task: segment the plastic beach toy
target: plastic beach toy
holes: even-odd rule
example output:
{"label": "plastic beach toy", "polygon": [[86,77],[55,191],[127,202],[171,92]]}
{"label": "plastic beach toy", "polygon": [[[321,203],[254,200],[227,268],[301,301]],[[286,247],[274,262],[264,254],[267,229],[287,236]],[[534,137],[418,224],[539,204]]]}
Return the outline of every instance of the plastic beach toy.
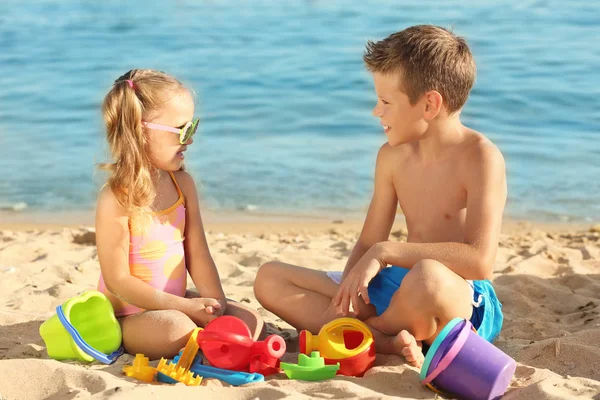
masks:
{"label": "plastic beach toy", "polygon": [[183,383],[188,386],[198,386],[202,381],[203,377],[212,378],[216,378],[236,386],[251,383],[264,381],[264,376],[258,373],[248,373],[228,370],[202,365],[202,356],[199,354],[198,335],[202,330],[202,328],[196,328],[192,332],[184,349],[171,361],[161,358],[157,367],[155,368],[149,366],[148,358],[141,354],[137,354],[132,365],[123,367],[123,372],[128,376],[147,382],[152,382],[156,376],[157,381],[167,383]]}
{"label": "plastic beach toy", "polygon": [[126,376],[134,378],[146,382],[152,382],[156,376],[157,372],[156,368],[149,366],[149,359],[142,354],[136,354],[133,362],[131,366],[127,366],[123,367],[123,372]]}
{"label": "plastic beach toy", "polygon": [[361,376],[375,363],[375,348],[373,336],[368,327],[358,319],[350,318],[339,318],[323,326],[317,336],[312,335],[309,331],[302,330],[299,337],[300,352],[307,355],[318,350],[324,359],[326,364],[330,365],[341,364],[337,374],[349,376]]}
{"label": "plastic beach toy", "polygon": [[477,335],[469,321],[459,318],[455,318],[448,323],[438,335],[428,352],[420,374],[421,383],[432,387],[436,390],[465,399],[498,399],[504,394],[508,387],[516,369],[516,362],[492,344]]}
{"label": "plastic beach toy", "polygon": [[115,317],[111,303],[103,294],[97,291],[89,291],[72,298],[56,308],[56,314],[42,324],[39,331],[46,345],[49,357],[59,360],[75,359],[86,362],[91,362],[95,359],[106,364],[111,364],[123,353],[121,328]]}
{"label": "plastic beach toy", "polygon": [[157,372],[157,379],[159,382],[172,383],[183,383],[187,386],[199,386],[202,381],[202,376],[195,374],[191,371],[183,368],[177,368],[176,364],[168,362],[165,358],[161,358],[156,368]]}
{"label": "plastic beach toy", "polygon": [[[215,378],[228,383],[234,386],[238,386],[246,384],[264,381],[264,376],[257,373],[248,373],[244,372],[227,370],[219,368],[203,365],[201,356],[197,356],[189,369],[193,373],[206,378]],[[180,352],[180,355],[176,356],[173,361],[174,363],[178,363],[182,352]]]}
{"label": "plastic beach toy", "polygon": [[264,381],[264,376],[258,373],[248,373],[228,370],[202,365],[202,358],[198,353],[199,348],[198,341],[198,335],[204,329],[200,328],[196,328],[192,333],[184,349],[170,362],[164,358],[160,360],[157,370],[157,378],[158,382],[173,383],[181,382],[189,386],[198,386],[201,382],[202,378],[216,378],[236,386],[256,382]]}
{"label": "plastic beach toy", "polygon": [[318,351],[313,351],[310,358],[304,354],[300,353],[298,357],[298,364],[281,363],[281,367],[289,379],[293,379],[309,381],[317,381],[329,379],[335,376],[340,367],[339,363],[332,365],[326,365],[325,361]]}
{"label": "plastic beach toy", "polygon": [[206,359],[214,366],[220,368],[248,372],[256,372],[265,376],[271,374],[279,372],[279,358],[285,353],[286,347],[285,341],[280,336],[274,335],[269,336],[263,341],[254,341],[251,336],[250,330],[244,322],[238,318],[231,316],[222,316],[213,320],[202,330],[197,334],[197,341]]}
{"label": "plastic beach toy", "polygon": [[161,358],[156,368],[157,372],[157,380],[161,382],[174,384],[180,382],[188,386],[199,386],[202,380],[202,376],[194,373],[190,368],[197,362],[202,362],[201,358],[198,354],[199,347],[197,343],[197,335],[203,328],[195,328],[192,332],[185,347],[173,361],[171,362],[164,358]]}
{"label": "plastic beach toy", "polygon": [[244,372],[227,370],[223,369],[200,364],[199,364],[192,367],[191,371],[204,377],[205,378],[215,378],[235,386],[237,386],[264,381],[264,375],[257,373],[248,373]]}

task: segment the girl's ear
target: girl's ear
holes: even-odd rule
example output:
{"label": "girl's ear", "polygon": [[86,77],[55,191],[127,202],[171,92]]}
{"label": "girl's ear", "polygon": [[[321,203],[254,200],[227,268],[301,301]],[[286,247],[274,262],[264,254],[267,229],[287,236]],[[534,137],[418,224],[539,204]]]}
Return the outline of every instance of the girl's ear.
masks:
{"label": "girl's ear", "polygon": [[433,120],[439,114],[442,109],[443,103],[443,99],[441,95],[438,91],[434,90],[429,90],[431,91],[426,92],[424,96],[425,105],[424,112],[424,118],[427,120]]}

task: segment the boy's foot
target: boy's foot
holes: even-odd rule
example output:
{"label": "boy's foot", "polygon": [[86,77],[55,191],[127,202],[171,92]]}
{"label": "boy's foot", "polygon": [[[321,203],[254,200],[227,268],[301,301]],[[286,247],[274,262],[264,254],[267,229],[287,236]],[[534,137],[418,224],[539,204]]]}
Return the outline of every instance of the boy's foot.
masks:
{"label": "boy's foot", "polygon": [[395,353],[403,356],[410,365],[420,368],[424,361],[424,356],[422,350],[422,345],[420,341],[416,341],[415,337],[405,330],[403,330],[394,338],[393,342]]}

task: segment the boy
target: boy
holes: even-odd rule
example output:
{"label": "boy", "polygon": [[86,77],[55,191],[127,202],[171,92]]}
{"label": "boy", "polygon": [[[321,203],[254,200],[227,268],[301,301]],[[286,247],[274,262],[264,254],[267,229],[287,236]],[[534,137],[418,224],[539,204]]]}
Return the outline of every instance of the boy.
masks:
{"label": "boy", "polygon": [[[376,43],[369,42],[363,59],[372,73],[378,99],[373,113],[380,121],[388,140],[379,150],[376,162],[374,192],[362,231],[342,273],[317,271],[277,262],[266,263],[259,269],[254,287],[256,297],[262,305],[295,327],[317,333],[324,324],[340,316],[351,315],[365,321],[373,332],[378,353],[403,355],[409,363],[418,367],[423,363],[422,342],[429,345],[448,321],[456,317],[470,319],[481,336],[491,342],[498,334],[502,324],[501,306],[488,279],[492,276],[507,193],[504,159],[497,147],[481,134],[462,125],[459,116],[475,80],[475,63],[466,41],[441,27],[422,25],[408,28]],[[398,203],[406,218],[408,236],[407,243],[388,242]]]}

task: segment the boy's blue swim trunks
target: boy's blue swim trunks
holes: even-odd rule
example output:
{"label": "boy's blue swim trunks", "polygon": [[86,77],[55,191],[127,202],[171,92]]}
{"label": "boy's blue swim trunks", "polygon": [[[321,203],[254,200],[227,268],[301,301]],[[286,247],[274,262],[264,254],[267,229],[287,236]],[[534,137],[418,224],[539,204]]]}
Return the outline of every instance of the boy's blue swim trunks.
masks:
{"label": "boy's blue swim trunks", "polygon": [[[491,343],[497,337],[501,329],[503,321],[502,306],[498,299],[491,283],[489,280],[477,280],[475,281],[467,281],[473,289],[473,312],[470,320],[479,335]],[[373,279],[370,283],[368,288],[369,298],[376,309],[377,315],[381,315],[388,307],[391,299],[393,295],[400,286],[403,278],[409,271],[409,269],[395,266],[391,266],[381,270]],[[331,271],[326,273],[335,283],[340,283],[342,273],[337,271]]]}

